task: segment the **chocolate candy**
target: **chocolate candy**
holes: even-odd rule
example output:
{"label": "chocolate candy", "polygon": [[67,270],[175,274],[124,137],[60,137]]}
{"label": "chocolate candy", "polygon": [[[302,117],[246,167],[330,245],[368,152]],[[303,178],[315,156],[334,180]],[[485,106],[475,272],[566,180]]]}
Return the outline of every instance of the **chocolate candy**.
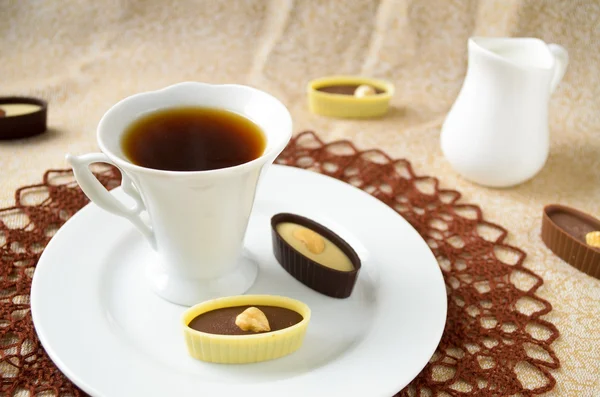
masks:
{"label": "chocolate candy", "polygon": [[317,88],[317,92],[318,91],[335,94],[347,95],[356,96],[357,89],[360,87],[372,87],[374,94],[380,94],[384,92],[384,90],[372,86],[353,84],[340,84],[336,85],[325,86]]}
{"label": "chocolate candy", "polygon": [[271,220],[273,248],[276,259],[287,272],[299,281],[316,291],[328,296],[338,298],[346,298],[350,296],[356,282],[361,265],[360,259],[352,247],[335,233],[317,222],[295,214],[283,213],[273,216]]}
{"label": "chocolate candy", "polygon": [[310,81],[307,88],[309,110],[313,113],[328,117],[361,119],[381,117],[388,112],[390,101],[394,93],[394,85],[388,81],[360,76],[327,76]]}
{"label": "chocolate candy", "polygon": [[271,332],[290,327],[302,321],[303,317],[295,311],[281,307],[257,305],[258,306],[241,306],[221,308],[200,314],[189,323],[189,327],[198,331],[212,334],[231,335],[248,335],[257,333],[256,331],[248,330],[244,330],[236,324],[236,318],[241,314],[251,307],[258,309],[266,316],[270,329],[267,331],[257,331],[260,332]]}
{"label": "chocolate candy", "polygon": [[46,131],[47,113],[47,103],[41,99],[26,97],[4,97],[0,99],[0,139],[6,140],[13,139],[24,138],[40,134]]}
{"label": "chocolate candy", "polygon": [[545,207],[543,215],[541,235],[543,241],[549,249],[562,259],[578,269],[596,278],[600,278],[600,247],[595,247],[595,232],[600,231],[600,220],[571,207],[553,204]]}
{"label": "chocolate candy", "polygon": [[225,364],[246,364],[276,359],[293,353],[302,346],[311,316],[311,310],[306,304],[288,297],[268,295],[243,295],[219,298],[200,303],[186,310],[181,318],[186,346],[191,357],[207,362]]}

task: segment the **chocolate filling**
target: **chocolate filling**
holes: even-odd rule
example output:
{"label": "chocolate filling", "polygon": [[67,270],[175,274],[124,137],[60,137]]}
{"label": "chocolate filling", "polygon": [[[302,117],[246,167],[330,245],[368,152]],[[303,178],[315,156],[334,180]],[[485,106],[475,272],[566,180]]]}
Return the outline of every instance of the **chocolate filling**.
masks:
{"label": "chocolate filling", "polygon": [[[257,332],[249,331],[244,331],[235,324],[236,317],[245,310],[252,306],[236,306],[217,309],[201,314],[194,318],[188,325],[191,328],[205,333],[227,335],[246,335],[257,334]],[[301,322],[303,319],[302,315],[293,310],[285,308],[273,306],[253,306],[261,310],[266,316],[269,322],[271,332],[287,328]]]}
{"label": "chocolate filling", "polygon": [[[355,89],[360,86],[356,84],[351,85],[338,85],[326,86],[317,88],[317,92],[318,91],[335,94],[350,95],[354,95]],[[384,91],[376,87],[373,87],[378,95],[385,92]]]}
{"label": "chocolate filling", "polygon": [[584,243],[586,242],[586,234],[590,232],[600,230],[600,222],[595,222],[591,219],[581,217],[574,213],[565,210],[561,211],[557,211],[549,214],[550,219],[559,227],[563,229],[567,233],[576,239]]}

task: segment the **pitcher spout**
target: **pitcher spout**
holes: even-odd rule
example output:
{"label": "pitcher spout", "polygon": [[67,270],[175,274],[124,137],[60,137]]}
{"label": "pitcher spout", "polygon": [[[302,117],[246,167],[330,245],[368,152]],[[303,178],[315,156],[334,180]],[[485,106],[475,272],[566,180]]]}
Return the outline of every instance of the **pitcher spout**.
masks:
{"label": "pitcher spout", "polygon": [[555,63],[554,57],[547,44],[541,40],[536,38],[503,38],[481,37],[474,37],[469,40],[469,53],[506,63],[507,66],[528,70],[541,69],[548,70],[553,68]]}
{"label": "pitcher spout", "polygon": [[547,81],[552,93],[563,77],[569,60],[567,50],[558,44],[547,44],[538,38],[472,37],[468,41],[469,57],[476,64],[484,63],[492,64],[497,68],[503,68],[509,70],[513,73],[522,73],[530,76],[535,75]]}

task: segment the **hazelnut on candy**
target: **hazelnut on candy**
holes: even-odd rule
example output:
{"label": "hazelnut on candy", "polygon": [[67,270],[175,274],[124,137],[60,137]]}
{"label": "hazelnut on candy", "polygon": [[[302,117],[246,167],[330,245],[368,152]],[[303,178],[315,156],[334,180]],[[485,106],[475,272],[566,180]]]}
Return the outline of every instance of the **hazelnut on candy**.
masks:
{"label": "hazelnut on candy", "polygon": [[364,84],[357,87],[354,92],[354,96],[358,98],[366,97],[367,96],[376,95],[377,92],[376,92],[375,88],[370,85],[369,85]]}
{"label": "hazelnut on candy", "polygon": [[586,243],[590,246],[597,248],[600,248],[600,231],[594,231],[586,234]]}
{"label": "hazelnut on candy", "polygon": [[317,233],[307,228],[300,227],[293,231],[293,237],[300,241],[304,243],[307,249],[314,254],[319,254],[323,252],[325,248],[325,242],[323,238]]}
{"label": "hazelnut on candy", "polygon": [[266,332],[271,330],[269,322],[265,314],[259,309],[255,307],[249,307],[241,313],[236,317],[235,323],[240,329],[244,331],[261,332]]}

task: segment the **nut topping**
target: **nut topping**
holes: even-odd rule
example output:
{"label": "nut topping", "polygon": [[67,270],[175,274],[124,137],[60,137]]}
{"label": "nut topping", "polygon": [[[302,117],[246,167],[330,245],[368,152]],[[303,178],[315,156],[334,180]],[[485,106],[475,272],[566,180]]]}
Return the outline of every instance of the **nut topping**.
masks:
{"label": "nut topping", "polygon": [[600,231],[594,231],[586,234],[586,243],[590,246],[597,248],[600,248]]}
{"label": "nut topping", "polygon": [[238,327],[244,331],[261,332],[265,332],[271,330],[268,319],[264,313],[259,309],[255,307],[250,307],[245,310],[236,317],[235,323]]}
{"label": "nut topping", "polygon": [[367,96],[375,95],[377,93],[376,92],[375,88],[369,85],[364,84],[359,86],[358,86],[354,92],[354,96],[360,98]]}
{"label": "nut topping", "polygon": [[303,242],[308,250],[314,254],[319,254],[323,252],[325,248],[325,240],[317,233],[307,228],[302,227],[298,227],[293,233],[293,237]]}

